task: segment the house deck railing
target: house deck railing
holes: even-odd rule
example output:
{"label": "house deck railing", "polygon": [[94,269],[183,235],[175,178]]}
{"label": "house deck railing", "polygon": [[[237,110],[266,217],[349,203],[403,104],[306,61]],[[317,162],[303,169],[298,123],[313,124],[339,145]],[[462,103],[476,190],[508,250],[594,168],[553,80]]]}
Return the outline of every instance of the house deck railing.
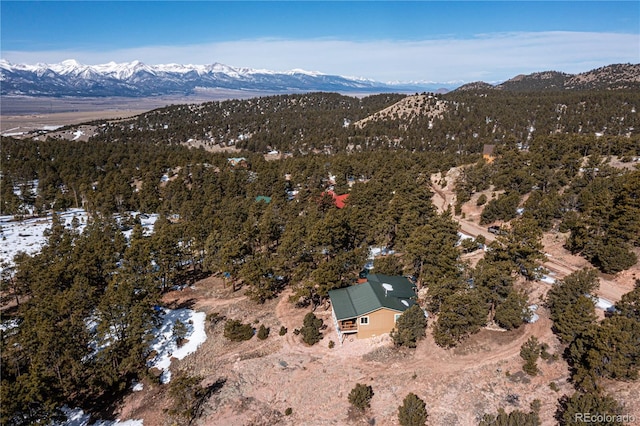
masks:
{"label": "house deck railing", "polygon": [[353,331],[357,331],[357,324],[354,322],[350,322],[352,323],[340,323],[339,325],[340,331],[345,332]]}

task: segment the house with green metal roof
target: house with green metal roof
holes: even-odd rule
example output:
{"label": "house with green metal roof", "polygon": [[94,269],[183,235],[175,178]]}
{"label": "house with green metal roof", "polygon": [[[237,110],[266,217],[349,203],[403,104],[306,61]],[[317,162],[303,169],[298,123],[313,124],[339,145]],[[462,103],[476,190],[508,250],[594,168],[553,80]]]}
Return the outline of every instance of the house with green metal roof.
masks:
{"label": "house with green metal roof", "polygon": [[395,322],[402,313],[416,302],[417,297],[415,285],[405,277],[379,274],[371,274],[367,276],[367,281],[348,287],[329,291],[334,325],[341,341],[346,337],[368,338],[388,333],[395,327]]}
{"label": "house with green metal roof", "polygon": [[267,204],[271,203],[272,199],[271,197],[262,195],[258,195],[255,199],[255,202],[263,202]]}

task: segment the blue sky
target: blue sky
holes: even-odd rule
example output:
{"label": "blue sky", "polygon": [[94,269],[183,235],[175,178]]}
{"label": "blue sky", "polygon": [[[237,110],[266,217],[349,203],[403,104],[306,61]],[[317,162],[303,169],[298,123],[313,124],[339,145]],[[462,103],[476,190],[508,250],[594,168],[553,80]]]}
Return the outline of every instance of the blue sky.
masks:
{"label": "blue sky", "polygon": [[132,2],[126,1],[99,2],[95,1],[39,2],[1,0],[1,57],[15,63],[53,63],[72,58],[87,64],[140,60],[148,64],[171,63],[207,64],[217,62],[233,66],[283,71],[296,68],[327,73],[370,78],[381,81],[500,81],[521,73],[554,70],[576,73],[613,63],[640,62],[640,3],[636,1],[605,1],[535,2],[513,1],[486,2],[426,1],[287,2],[155,1]]}

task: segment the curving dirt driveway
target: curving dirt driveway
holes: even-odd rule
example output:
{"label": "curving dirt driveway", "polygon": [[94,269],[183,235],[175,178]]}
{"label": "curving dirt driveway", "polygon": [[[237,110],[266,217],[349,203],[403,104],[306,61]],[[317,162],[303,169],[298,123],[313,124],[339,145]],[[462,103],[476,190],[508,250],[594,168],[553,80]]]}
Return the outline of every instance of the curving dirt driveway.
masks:
{"label": "curving dirt driveway", "polygon": [[[298,309],[288,300],[292,290],[287,290],[276,299],[259,306],[248,300],[242,291],[233,293],[215,278],[197,282],[195,288],[173,293],[169,297],[177,303],[191,303],[194,308],[252,322],[258,321],[272,328],[269,338],[263,341],[254,338],[246,342],[230,342],[222,336],[222,323],[208,330],[208,339],[197,352],[175,363],[175,368],[201,375],[210,383],[222,377],[226,379],[225,386],[208,401],[208,407],[197,425],[363,425],[370,424],[397,425],[398,406],[410,391],[426,401],[430,425],[475,425],[484,413],[494,413],[500,408],[528,411],[530,402],[538,398],[542,403],[541,420],[544,426],[557,424],[554,416],[560,396],[573,393],[566,362],[561,359],[537,362],[541,373],[530,378],[521,371],[523,362],[519,354],[521,346],[531,335],[548,344],[550,353],[561,355],[563,348],[551,330],[552,322],[543,306],[538,309],[539,321],[511,331],[482,330],[468,338],[456,348],[447,350],[436,346],[432,336],[433,317],[429,322],[429,329],[414,351],[394,348],[389,335],[368,339],[339,341],[332,322],[330,310],[321,305],[314,312],[328,326],[323,331],[324,339],[309,348],[293,330],[301,327],[304,316],[310,309]],[[165,389],[147,386],[144,391],[130,396],[128,407],[120,412],[125,418],[145,418],[145,424],[168,424],[163,409],[169,406]],[[562,247],[564,235],[545,234],[544,244],[550,260],[544,265],[559,279],[587,264],[585,260],[567,253]],[[356,383],[370,384],[375,392],[370,409],[364,415],[351,413],[347,396]],[[601,277],[600,295],[615,302],[624,293],[636,270],[614,277]],[[640,397],[640,385],[626,382],[624,386],[610,387],[616,398],[627,406],[630,413],[640,418],[640,406],[635,403]],[[496,237],[474,222],[475,213],[465,204],[466,218],[456,217],[463,232],[473,236],[484,235],[490,242]],[[445,176],[451,182],[443,188],[434,183],[434,203],[442,212],[454,201],[451,176]],[[538,282],[533,284],[538,295],[548,288],[548,284]],[[283,337],[277,334],[282,324],[289,330]],[[550,391],[550,383],[557,385],[560,392]],[[292,414],[285,415],[287,408],[292,408]],[[336,347],[328,348],[332,339]]]}
{"label": "curving dirt driveway", "polygon": [[[589,266],[586,260],[578,256],[573,255],[563,248],[564,238],[560,239],[556,233],[555,238],[550,235],[546,235],[543,241],[547,261],[542,265],[551,272],[554,278],[561,279],[576,271]],[[602,274],[599,275],[600,285],[595,294],[612,302],[618,302],[623,295],[633,289],[635,277],[640,277],[640,265],[636,264],[628,270],[613,277]],[[432,175],[431,186],[434,192],[433,201],[439,212],[445,211],[448,207],[453,205],[455,200],[454,183],[459,167],[449,171],[445,176],[447,184],[443,187],[438,183],[442,180],[440,174]],[[465,214],[464,218],[460,216],[453,216],[460,226],[460,231],[474,237],[482,234],[489,243],[495,240],[495,235],[488,232],[486,227],[480,225],[471,219],[479,216],[480,208],[467,203],[467,210],[474,210],[474,214]]]}

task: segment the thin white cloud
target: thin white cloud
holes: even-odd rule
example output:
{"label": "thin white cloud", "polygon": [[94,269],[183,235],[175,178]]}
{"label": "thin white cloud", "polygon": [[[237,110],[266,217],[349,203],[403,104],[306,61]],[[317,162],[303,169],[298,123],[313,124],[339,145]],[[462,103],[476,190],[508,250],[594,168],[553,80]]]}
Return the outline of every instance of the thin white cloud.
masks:
{"label": "thin white cloud", "polygon": [[303,40],[261,39],[178,46],[153,46],[97,52],[89,51],[6,51],[1,54],[3,58],[16,63],[53,63],[72,58],[87,64],[140,60],[149,64],[174,63],[207,64],[218,62],[233,66],[266,69],[282,71],[296,68],[333,74],[371,78],[380,81],[495,81],[507,79],[517,74],[548,70],[554,70],[575,73],[614,63],[640,63],[640,36],[635,34],[573,32],[519,32],[484,34],[468,39],[444,39],[417,41],[383,40],[360,42],[325,39]]}

